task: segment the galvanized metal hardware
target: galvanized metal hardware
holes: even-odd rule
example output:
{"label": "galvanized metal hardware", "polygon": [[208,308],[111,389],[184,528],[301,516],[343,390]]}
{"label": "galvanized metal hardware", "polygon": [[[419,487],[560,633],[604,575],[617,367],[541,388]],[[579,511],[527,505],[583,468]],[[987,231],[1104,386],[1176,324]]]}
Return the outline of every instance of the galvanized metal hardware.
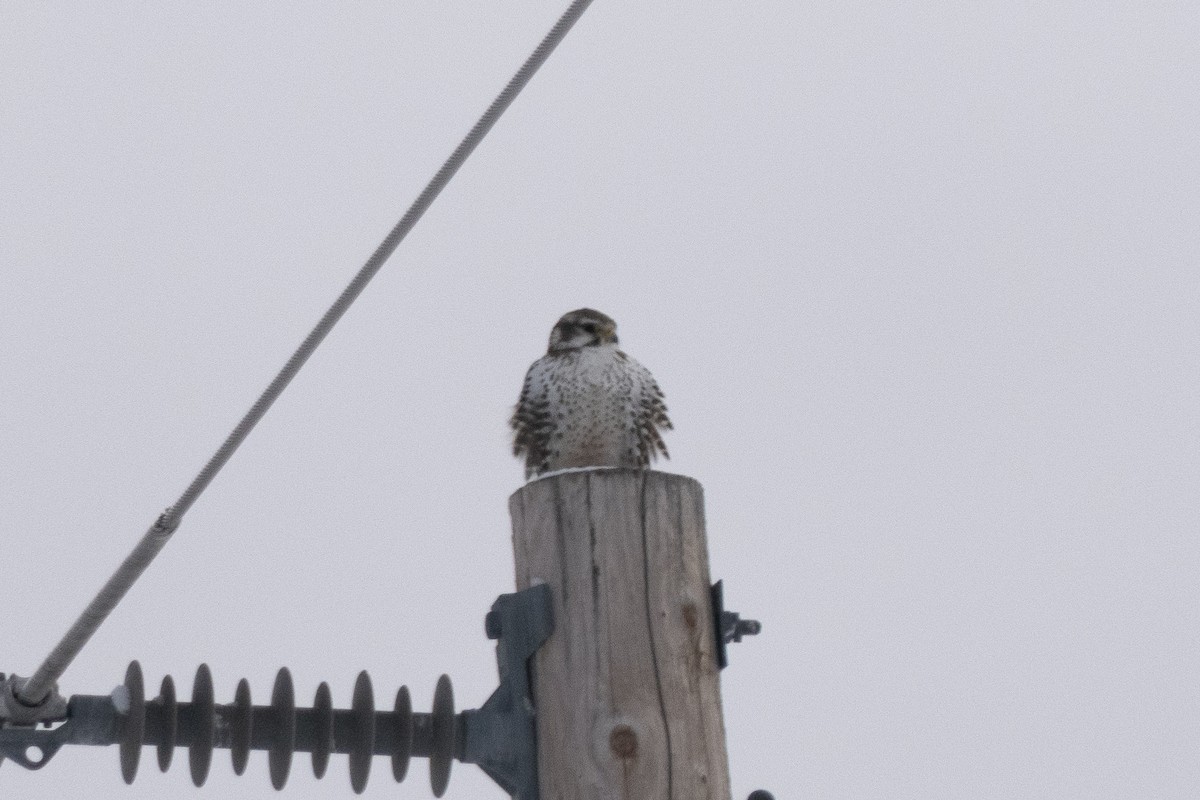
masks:
{"label": "galvanized metal hardware", "polygon": [[[454,759],[478,765],[517,800],[537,800],[536,746],[528,661],[553,630],[549,587],[540,586],[497,598],[485,624],[490,638],[496,638],[500,686],[480,709],[455,713],[451,681],[443,674],[437,684],[430,713],[413,713],[408,687],[399,688],[391,711],[376,711],[372,684],[365,670],[357,676],[350,709],[333,709],[328,683],[319,684],[312,708],[296,708],[292,676],[285,667],[277,673],[269,705],[253,705],[248,681],[240,680],[232,704],[215,704],[212,673],[202,664],[195,675],[190,702],[178,700],[172,677],[163,677],[158,696],[147,701],[141,666],[135,661],[128,666],[124,683],[106,696],[75,695],[51,716],[43,703],[38,714],[20,718],[5,708],[0,735],[0,761],[7,758],[28,769],[40,769],[66,744],[119,745],[122,776],[130,784],[136,775],[143,745],[155,745],[159,769],[168,770],[176,745],[187,747],[190,775],[196,787],[206,782],[214,749],[229,749],[235,774],[243,774],[251,750],[267,750],[272,786],[283,789],[296,751],[310,753],[315,776],[322,778],[332,753],[348,755],[351,786],[357,794],[366,788],[373,756],[389,756],[395,781],[405,779],[411,756],[429,758],[432,794],[440,798],[446,789]],[[0,686],[17,703],[20,679],[8,678]]]}
{"label": "galvanized metal hardware", "polygon": [[500,685],[480,709],[464,712],[465,730],[463,761],[477,764],[515,800],[537,800],[538,790],[535,714],[530,679],[529,660],[553,632],[552,597],[548,586],[542,584],[515,593],[500,595],[484,621],[487,637],[497,640],[496,648]]}
{"label": "galvanized metal hardware", "polygon": [[21,699],[21,694],[29,679],[14,675],[6,676],[0,672],[0,722],[15,725],[28,725],[65,719],[67,711],[67,700],[58,693],[57,684],[52,684],[49,692],[39,703],[29,704]]}
{"label": "galvanized metal hardware", "polygon": [[724,669],[728,664],[727,643],[740,643],[744,636],[760,634],[762,627],[758,620],[742,619],[738,613],[726,610],[724,606],[723,589],[723,581],[719,580],[711,586],[710,594],[715,632],[717,662],[720,668]]}

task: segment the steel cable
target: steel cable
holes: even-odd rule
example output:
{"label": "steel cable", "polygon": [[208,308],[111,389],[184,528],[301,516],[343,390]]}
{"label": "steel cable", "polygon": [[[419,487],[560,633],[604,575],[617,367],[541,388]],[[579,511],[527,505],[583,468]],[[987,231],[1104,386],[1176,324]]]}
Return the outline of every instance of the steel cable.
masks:
{"label": "steel cable", "polygon": [[351,305],[559,43],[593,0],[574,0],[417,197],[414,202],[327,311],[175,503],[157,519],[33,675],[21,685],[17,696],[24,704],[37,705],[49,695],[61,675],[172,535],[184,516]]}

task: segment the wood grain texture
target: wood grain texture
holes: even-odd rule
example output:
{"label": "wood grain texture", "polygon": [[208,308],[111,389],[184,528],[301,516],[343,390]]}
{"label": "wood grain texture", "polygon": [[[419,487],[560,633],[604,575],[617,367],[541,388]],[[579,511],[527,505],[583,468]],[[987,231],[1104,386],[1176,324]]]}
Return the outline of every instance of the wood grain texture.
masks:
{"label": "wood grain texture", "polygon": [[531,482],[510,497],[518,589],[547,582],[554,595],[555,632],[535,657],[534,690],[537,713],[541,800],[731,800],[711,614],[702,486],[691,478],[654,471],[599,469],[559,474]]}

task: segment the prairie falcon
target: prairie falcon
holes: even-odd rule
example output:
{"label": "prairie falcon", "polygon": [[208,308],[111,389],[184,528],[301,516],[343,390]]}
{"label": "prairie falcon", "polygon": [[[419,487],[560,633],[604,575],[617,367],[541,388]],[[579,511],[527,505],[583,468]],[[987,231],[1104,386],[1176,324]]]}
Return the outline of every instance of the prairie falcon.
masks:
{"label": "prairie falcon", "polygon": [[671,428],[663,393],[648,370],[617,347],[616,322],[596,310],[584,308],[566,313],[551,330],[547,354],[534,363],[528,371],[510,423],[514,431],[514,456],[524,455],[526,478],[563,468],[595,466],[645,468],[659,454],[669,457],[659,431]]}

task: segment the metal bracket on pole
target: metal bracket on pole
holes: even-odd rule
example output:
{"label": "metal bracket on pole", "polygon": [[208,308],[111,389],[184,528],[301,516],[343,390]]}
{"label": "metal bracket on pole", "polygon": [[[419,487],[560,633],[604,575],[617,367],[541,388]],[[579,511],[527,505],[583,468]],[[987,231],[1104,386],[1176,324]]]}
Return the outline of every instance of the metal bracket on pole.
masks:
{"label": "metal bracket on pole", "polygon": [[120,720],[111,697],[96,697],[78,696],[72,698],[62,711],[63,722],[51,728],[51,721],[42,722],[45,728],[38,728],[35,723],[30,725],[9,723],[0,728],[0,761],[6,758],[27,769],[36,770],[46,765],[64,744],[108,744],[119,735]]}
{"label": "metal bracket on pole", "polygon": [[464,712],[465,736],[461,761],[476,764],[516,800],[538,800],[537,754],[535,712],[531,688],[529,660],[553,632],[552,596],[548,586],[542,584],[515,593],[500,595],[486,618],[485,627],[488,637],[497,640],[496,646],[500,685],[480,709]]}
{"label": "metal bracket on pole", "polygon": [[740,643],[744,636],[760,634],[762,627],[760,621],[741,618],[740,614],[724,609],[723,581],[719,580],[711,586],[711,602],[715,632],[717,662],[720,668],[724,669],[728,664],[727,643]]}

